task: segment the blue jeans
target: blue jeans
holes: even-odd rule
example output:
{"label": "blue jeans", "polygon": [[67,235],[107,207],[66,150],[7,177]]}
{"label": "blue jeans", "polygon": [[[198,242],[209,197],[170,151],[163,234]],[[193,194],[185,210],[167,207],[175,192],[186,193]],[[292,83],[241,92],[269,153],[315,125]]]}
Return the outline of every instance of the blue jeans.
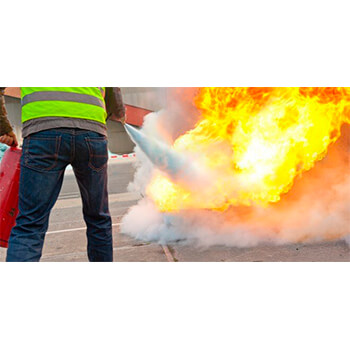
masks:
{"label": "blue jeans", "polygon": [[48,227],[50,212],[58,197],[62,185],[65,168],[70,164],[72,165],[79,187],[82,198],[84,219],[87,226],[87,249],[89,261],[113,261],[112,225],[108,206],[107,173],[108,150],[106,137],[95,132],[85,130],[64,128],[46,130],[30,135],[24,139],[21,166],[19,197],[19,212],[16,222],[16,226],[12,229],[7,254],[7,261],[40,261],[44,240]]}

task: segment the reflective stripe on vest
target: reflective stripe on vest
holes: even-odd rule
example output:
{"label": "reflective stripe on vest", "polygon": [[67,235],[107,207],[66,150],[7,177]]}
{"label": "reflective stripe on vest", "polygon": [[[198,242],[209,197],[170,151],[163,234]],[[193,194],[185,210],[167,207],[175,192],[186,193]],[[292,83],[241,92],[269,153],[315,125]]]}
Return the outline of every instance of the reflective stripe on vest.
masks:
{"label": "reflective stripe on vest", "polygon": [[23,97],[21,101],[21,105],[23,106],[27,104],[32,102],[45,101],[57,101],[74,102],[90,104],[104,108],[104,104],[103,101],[94,96],[89,95],[70,92],[56,91],[37,91],[39,92],[34,92],[30,94]]}
{"label": "reflective stripe on vest", "polygon": [[21,88],[22,122],[36,118],[49,117],[63,117],[87,119],[106,124],[106,112],[104,100],[104,95],[105,89],[96,87],[94,88],[81,88],[77,87],[67,88],[31,88]]}

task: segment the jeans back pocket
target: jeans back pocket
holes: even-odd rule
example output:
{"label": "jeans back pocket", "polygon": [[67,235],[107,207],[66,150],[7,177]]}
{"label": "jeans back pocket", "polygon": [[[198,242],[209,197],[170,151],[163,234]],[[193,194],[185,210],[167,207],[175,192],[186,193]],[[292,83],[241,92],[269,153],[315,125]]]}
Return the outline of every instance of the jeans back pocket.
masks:
{"label": "jeans back pocket", "polygon": [[89,153],[89,166],[92,170],[99,171],[107,167],[108,159],[108,142],[106,138],[107,137],[100,136],[102,137],[86,137],[85,139],[88,147]]}
{"label": "jeans back pocket", "polygon": [[23,146],[24,162],[25,166],[38,170],[45,171],[51,170],[56,166],[58,158],[59,151],[61,140],[61,136],[41,136],[37,134],[34,136],[28,136],[24,141]]}

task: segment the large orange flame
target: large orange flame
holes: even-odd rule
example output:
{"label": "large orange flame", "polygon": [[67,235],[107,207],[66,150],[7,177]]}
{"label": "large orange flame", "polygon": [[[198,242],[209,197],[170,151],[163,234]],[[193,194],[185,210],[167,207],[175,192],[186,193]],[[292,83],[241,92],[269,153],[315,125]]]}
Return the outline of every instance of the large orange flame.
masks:
{"label": "large orange flame", "polygon": [[255,205],[265,206],[279,201],[282,195],[290,190],[296,177],[309,170],[327,154],[328,147],[340,137],[340,130],[343,123],[350,123],[350,88],[339,87],[335,88],[227,88],[201,88],[195,100],[196,106],[201,112],[201,118],[194,128],[178,138],[173,145],[174,150],[189,154],[211,179],[211,184],[199,187],[175,183],[165,174],[157,172],[148,187],[147,192],[161,211],[172,211],[201,208],[223,210],[232,205]]}

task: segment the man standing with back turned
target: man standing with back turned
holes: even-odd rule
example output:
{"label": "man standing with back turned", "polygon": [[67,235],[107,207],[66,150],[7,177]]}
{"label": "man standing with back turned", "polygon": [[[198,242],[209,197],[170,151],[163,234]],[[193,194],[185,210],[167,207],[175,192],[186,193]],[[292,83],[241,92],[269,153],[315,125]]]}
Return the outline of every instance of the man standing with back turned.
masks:
{"label": "man standing with back turned", "polygon": [[62,185],[65,168],[71,163],[77,180],[82,198],[84,219],[87,225],[88,257],[90,261],[113,261],[112,227],[108,204],[107,179],[107,167],[108,155],[106,122],[107,116],[123,123],[125,119],[125,110],[119,88],[87,87],[23,87],[21,91],[22,117],[23,127],[23,152],[21,160],[21,168],[19,198],[19,212],[15,226],[12,230],[7,253],[7,261],[40,261],[44,240],[48,225],[50,212],[58,197]]}

